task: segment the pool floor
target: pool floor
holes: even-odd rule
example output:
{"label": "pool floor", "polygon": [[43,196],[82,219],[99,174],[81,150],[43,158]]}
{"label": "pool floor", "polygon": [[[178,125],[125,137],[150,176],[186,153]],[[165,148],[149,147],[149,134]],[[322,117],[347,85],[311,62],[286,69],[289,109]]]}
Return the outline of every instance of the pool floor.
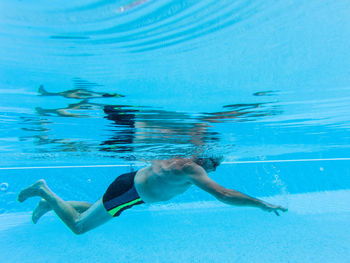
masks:
{"label": "pool floor", "polygon": [[[250,208],[233,208],[226,206],[201,203],[189,210],[189,205],[166,209],[149,207],[127,211],[118,218],[90,232],[80,236],[73,235],[52,213],[42,218],[36,226],[30,223],[30,213],[7,214],[0,216],[0,250],[3,262],[153,262],[277,262],[350,262],[350,208],[342,206],[350,201],[350,191],[338,191],[331,193],[320,193],[289,196],[289,212],[279,217]],[[342,203],[334,206],[342,195]]]}

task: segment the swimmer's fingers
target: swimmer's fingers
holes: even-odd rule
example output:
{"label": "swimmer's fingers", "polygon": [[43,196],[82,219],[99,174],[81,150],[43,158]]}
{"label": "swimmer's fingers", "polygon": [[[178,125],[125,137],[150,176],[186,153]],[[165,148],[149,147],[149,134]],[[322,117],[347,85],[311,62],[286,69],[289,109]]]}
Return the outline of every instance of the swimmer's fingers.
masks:
{"label": "swimmer's fingers", "polygon": [[264,204],[266,205],[263,209],[267,211],[268,212],[272,212],[272,211],[278,216],[280,216],[279,211],[284,212],[288,211],[289,210],[281,206],[276,206],[268,204]]}
{"label": "swimmer's fingers", "polygon": [[277,216],[281,216],[280,215],[278,211],[285,212],[289,211],[288,210],[288,209],[281,206],[277,206],[274,210],[274,211]]}
{"label": "swimmer's fingers", "polygon": [[273,211],[277,216],[281,216],[280,215],[278,211],[277,208],[270,208],[266,211],[271,212]]}
{"label": "swimmer's fingers", "polygon": [[283,212],[287,212],[289,210],[287,208],[280,206],[278,206],[277,209]]}

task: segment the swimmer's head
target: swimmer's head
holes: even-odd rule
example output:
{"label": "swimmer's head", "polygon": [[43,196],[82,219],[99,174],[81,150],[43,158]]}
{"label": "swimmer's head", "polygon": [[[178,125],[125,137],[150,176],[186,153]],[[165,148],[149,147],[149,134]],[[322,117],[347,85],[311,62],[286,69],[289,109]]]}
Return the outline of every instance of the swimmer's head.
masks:
{"label": "swimmer's head", "polygon": [[223,156],[210,156],[206,157],[194,157],[193,160],[195,163],[199,165],[208,172],[211,172],[216,170],[217,166],[219,166],[223,160]]}

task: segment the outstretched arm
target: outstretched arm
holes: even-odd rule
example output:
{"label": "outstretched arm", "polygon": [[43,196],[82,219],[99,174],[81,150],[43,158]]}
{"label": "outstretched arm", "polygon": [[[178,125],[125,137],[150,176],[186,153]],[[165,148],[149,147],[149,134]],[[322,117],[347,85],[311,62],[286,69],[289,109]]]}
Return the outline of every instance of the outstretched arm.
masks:
{"label": "outstretched arm", "polygon": [[189,180],[194,184],[200,188],[216,197],[220,201],[226,203],[230,205],[241,206],[247,206],[256,207],[268,212],[273,212],[277,215],[279,215],[279,211],[285,212],[288,210],[283,207],[270,204],[256,198],[247,195],[235,190],[225,188],[209,178],[207,174],[203,168],[199,166],[191,167],[188,172]]}

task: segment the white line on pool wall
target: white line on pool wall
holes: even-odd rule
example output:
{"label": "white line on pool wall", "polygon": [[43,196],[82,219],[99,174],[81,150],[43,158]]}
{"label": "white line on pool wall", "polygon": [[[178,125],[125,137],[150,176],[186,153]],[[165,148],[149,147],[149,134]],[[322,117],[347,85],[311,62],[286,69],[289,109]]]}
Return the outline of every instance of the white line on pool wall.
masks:
{"label": "white line on pool wall", "polygon": [[[47,166],[29,167],[0,167],[0,170],[17,170],[34,169],[57,169],[76,168],[95,168],[114,167],[130,167],[130,165],[125,164],[121,164],[117,165],[87,165],[69,166]],[[135,166],[141,166],[139,165],[132,165]]]}
{"label": "white line on pool wall", "polygon": [[325,158],[321,159],[321,158],[319,159],[299,159],[281,160],[265,160],[241,161],[223,162],[221,163],[224,164],[241,164],[258,163],[275,163],[294,162],[308,162],[327,161],[349,161],[350,159],[350,158]]}
{"label": "white line on pool wall", "polygon": [[[113,164],[109,165],[89,165],[67,166],[49,166],[27,167],[0,167],[0,170],[16,170],[37,169],[57,169],[78,168],[97,168],[118,167],[128,167],[132,166],[136,167],[145,166],[145,164]],[[265,163],[275,163],[296,162],[307,162],[328,161],[350,161],[350,158],[325,158],[323,159],[302,159],[280,160],[264,160],[258,161],[260,160],[252,161],[236,161],[222,162],[223,165],[228,164],[244,164]]]}

